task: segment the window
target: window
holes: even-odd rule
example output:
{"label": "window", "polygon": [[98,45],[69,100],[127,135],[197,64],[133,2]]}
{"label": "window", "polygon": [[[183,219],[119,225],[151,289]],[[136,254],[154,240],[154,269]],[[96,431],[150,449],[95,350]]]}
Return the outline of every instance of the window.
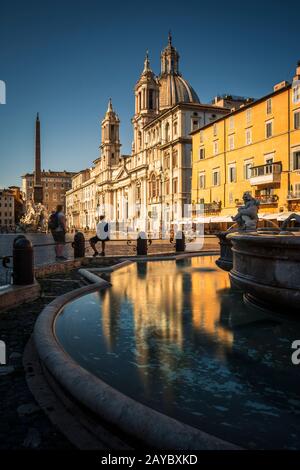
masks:
{"label": "window", "polygon": [[296,170],[300,170],[300,150],[293,153],[293,169]]}
{"label": "window", "polygon": [[154,109],[153,102],[154,101],[153,98],[153,90],[150,89],[149,92],[149,108],[150,110]]}
{"label": "window", "polygon": [[155,175],[153,174],[150,181],[150,197],[152,197],[152,198],[156,197],[156,182]]}
{"label": "window", "polygon": [[251,109],[247,109],[246,114],[246,124],[249,125],[251,123],[252,119],[252,109],[250,108]]}
{"label": "window", "polygon": [[165,194],[168,195],[169,195],[170,189],[170,185],[169,180],[166,180],[165,183]]}
{"label": "window", "polygon": [[214,141],[213,144],[213,153],[215,156],[218,152],[218,141]]}
{"label": "window", "polygon": [[111,131],[110,136],[111,140],[114,140],[115,136],[115,126],[113,125],[112,124],[110,129]]}
{"label": "window", "polygon": [[199,158],[200,160],[205,158],[205,148],[203,147],[202,146],[199,150]]}
{"label": "window", "polygon": [[265,164],[269,165],[273,163],[274,159],[274,152],[272,153],[266,154],[264,155],[265,163]]}
{"label": "window", "polygon": [[202,131],[200,131],[200,143],[203,143],[204,141],[204,132]]}
{"label": "window", "polygon": [[294,113],[294,129],[300,129],[300,111],[298,111]]}
{"label": "window", "polygon": [[214,124],[213,127],[213,136],[217,136],[217,124]]}
{"label": "window", "polygon": [[297,83],[293,86],[293,103],[296,104],[300,102],[300,84],[299,82]]}
{"label": "window", "polygon": [[268,121],[270,122],[266,122],[266,138],[268,138],[272,137],[273,133],[273,121]]}
{"label": "window", "polygon": [[251,171],[253,164],[250,162],[245,162],[244,167],[244,179],[246,179],[247,180],[251,178],[251,175],[252,171]]}
{"label": "window", "polygon": [[178,188],[178,182],[177,178],[174,178],[173,181],[173,193],[176,194],[177,194]]}
{"label": "window", "polygon": [[272,112],[272,100],[273,99],[269,98],[266,103],[266,110],[267,114],[271,114]]}
{"label": "window", "polygon": [[164,156],[164,167],[165,169],[169,169],[170,167],[170,157],[168,153],[167,152]]}
{"label": "window", "polygon": [[229,129],[231,132],[234,128],[234,118],[232,115],[229,119]]}
{"label": "window", "polygon": [[233,150],[234,148],[234,135],[230,135],[228,139],[228,144],[229,150]]}
{"label": "window", "polygon": [[246,129],[246,145],[248,145],[252,143],[252,129]]}
{"label": "window", "polygon": [[300,184],[298,183],[297,182],[294,186],[294,193],[296,197],[300,197]]}
{"label": "window", "polygon": [[200,121],[193,119],[192,124],[192,130],[196,130],[199,126],[199,122]]}
{"label": "window", "polygon": [[214,171],[213,169],[212,178],[212,182],[213,186],[219,186],[220,184],[220,171],[219,169],[215,169]]}
{"label": "window", "polygon": [[178,156],[177,151],[174,151],[172,154],[172,167],[175,168],[179,165],[177,165],[178,158],[177,158]]}
{"label": "window", "polygon": [[228,176],[230,184],[231,183],[236,182],[236,168],[235,164],[233,165],[229,165],[228,172]]}
{"label": "window", "polygon": [[166,142],[169,142],[170,141],[169,126],[170,128],[169,123],[166,123],[165,128],[165,136]]}
{"label": "window", "polygon": [[178,125],[177,127],[177,122],[174,122],[174,136],[177,136],[177,129]]}
{"label": "window", "polygon": [[199,187],[200,189],[204,189],[205,187],[205,173],[200,173],[199,176]]}

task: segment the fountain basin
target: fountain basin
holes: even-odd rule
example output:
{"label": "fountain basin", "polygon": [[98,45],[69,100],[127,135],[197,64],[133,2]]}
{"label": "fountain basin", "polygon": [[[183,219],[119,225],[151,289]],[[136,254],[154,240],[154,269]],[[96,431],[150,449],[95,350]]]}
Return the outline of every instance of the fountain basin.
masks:
{"label": "fountain basin", "polygon": [[229,275],[231,280],[232,285],[243,291],[246,295],[247,299],[268,308],[284,307],[293,310],[300,310],[300,238],[299,234],[282,235],[266,234],[257,232],[246,234],[232,234],[227,237],[232,242],[233,263],[233,267]]}
{"label": "fountain basin", "polygon": [[89,286],[68,293],[49,304],[39,318],[35,328],[35,344],[44,370],[48,371],[59,390],[64,390],[80,408],[80,413],[86,410],[95,423],[93,433],[96,435],[99,424],[106,423],[125,439],[150,448],[186,449],[279,448],[299,448],[300,425],[298,417],[300,410],[298,387],[298,371],[291,362],[291,342],[300,334],[300,325],[297,317],[291,320],[244,304],[242,295],[230,289],[227,273],[215,268],[215,257],[198,257],[132,263],[106,275],[112,285],[103,284],[102,288]]}

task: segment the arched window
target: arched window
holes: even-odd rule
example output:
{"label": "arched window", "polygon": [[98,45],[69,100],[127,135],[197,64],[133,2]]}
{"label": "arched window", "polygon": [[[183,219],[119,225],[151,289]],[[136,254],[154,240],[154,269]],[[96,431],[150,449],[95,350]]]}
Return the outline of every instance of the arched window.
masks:
{"label": "arched window", "polygon": [[178,128],[177,121],[175,121],[173,126],[174,130],[174,136],[177,136]]}
{"label": "arched window", "polygon": [[141,149],[142,143],[142,135],[141,131],[138,131],[138,145],[139,149]]}
{"label": "arched window", "polygon": [[169,123],[166,123],[165,128],[165,138],[166,142],[169,142],[170,140],[170,128]]}

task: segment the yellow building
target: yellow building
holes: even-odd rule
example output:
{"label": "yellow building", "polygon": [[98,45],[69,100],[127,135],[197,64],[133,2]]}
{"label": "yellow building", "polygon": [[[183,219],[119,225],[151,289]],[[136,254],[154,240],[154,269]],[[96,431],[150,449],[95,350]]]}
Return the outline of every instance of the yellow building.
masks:
{"label": "yellow building", "polygon": [[250,102],[209,124],[192,132],[192,149],[193,159],[192,182],[192,204],[203,203],[206,221],[220,221],[230,220],[229,216],[235,214],[238,206],[242,203],[242,193],[247,190],[260,200],[260,218],[284,219],[288,212],[300,211],[300,63],[299,61],[292,84],[282,82],[274,86],[273,92],[255,101]]}

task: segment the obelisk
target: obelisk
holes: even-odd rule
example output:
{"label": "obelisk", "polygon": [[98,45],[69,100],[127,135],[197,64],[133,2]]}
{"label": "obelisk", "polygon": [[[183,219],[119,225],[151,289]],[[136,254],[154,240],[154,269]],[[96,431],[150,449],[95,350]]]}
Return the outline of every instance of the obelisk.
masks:
{"label": "obelisk", "polygon": [[35,159],[34,182],[34,202],[35,204],[39,203],[43,204],[43,188],[41,178],[41,157],[40,134],[40,125],[39,114],[37,113],[36,123],[35,138]]}

